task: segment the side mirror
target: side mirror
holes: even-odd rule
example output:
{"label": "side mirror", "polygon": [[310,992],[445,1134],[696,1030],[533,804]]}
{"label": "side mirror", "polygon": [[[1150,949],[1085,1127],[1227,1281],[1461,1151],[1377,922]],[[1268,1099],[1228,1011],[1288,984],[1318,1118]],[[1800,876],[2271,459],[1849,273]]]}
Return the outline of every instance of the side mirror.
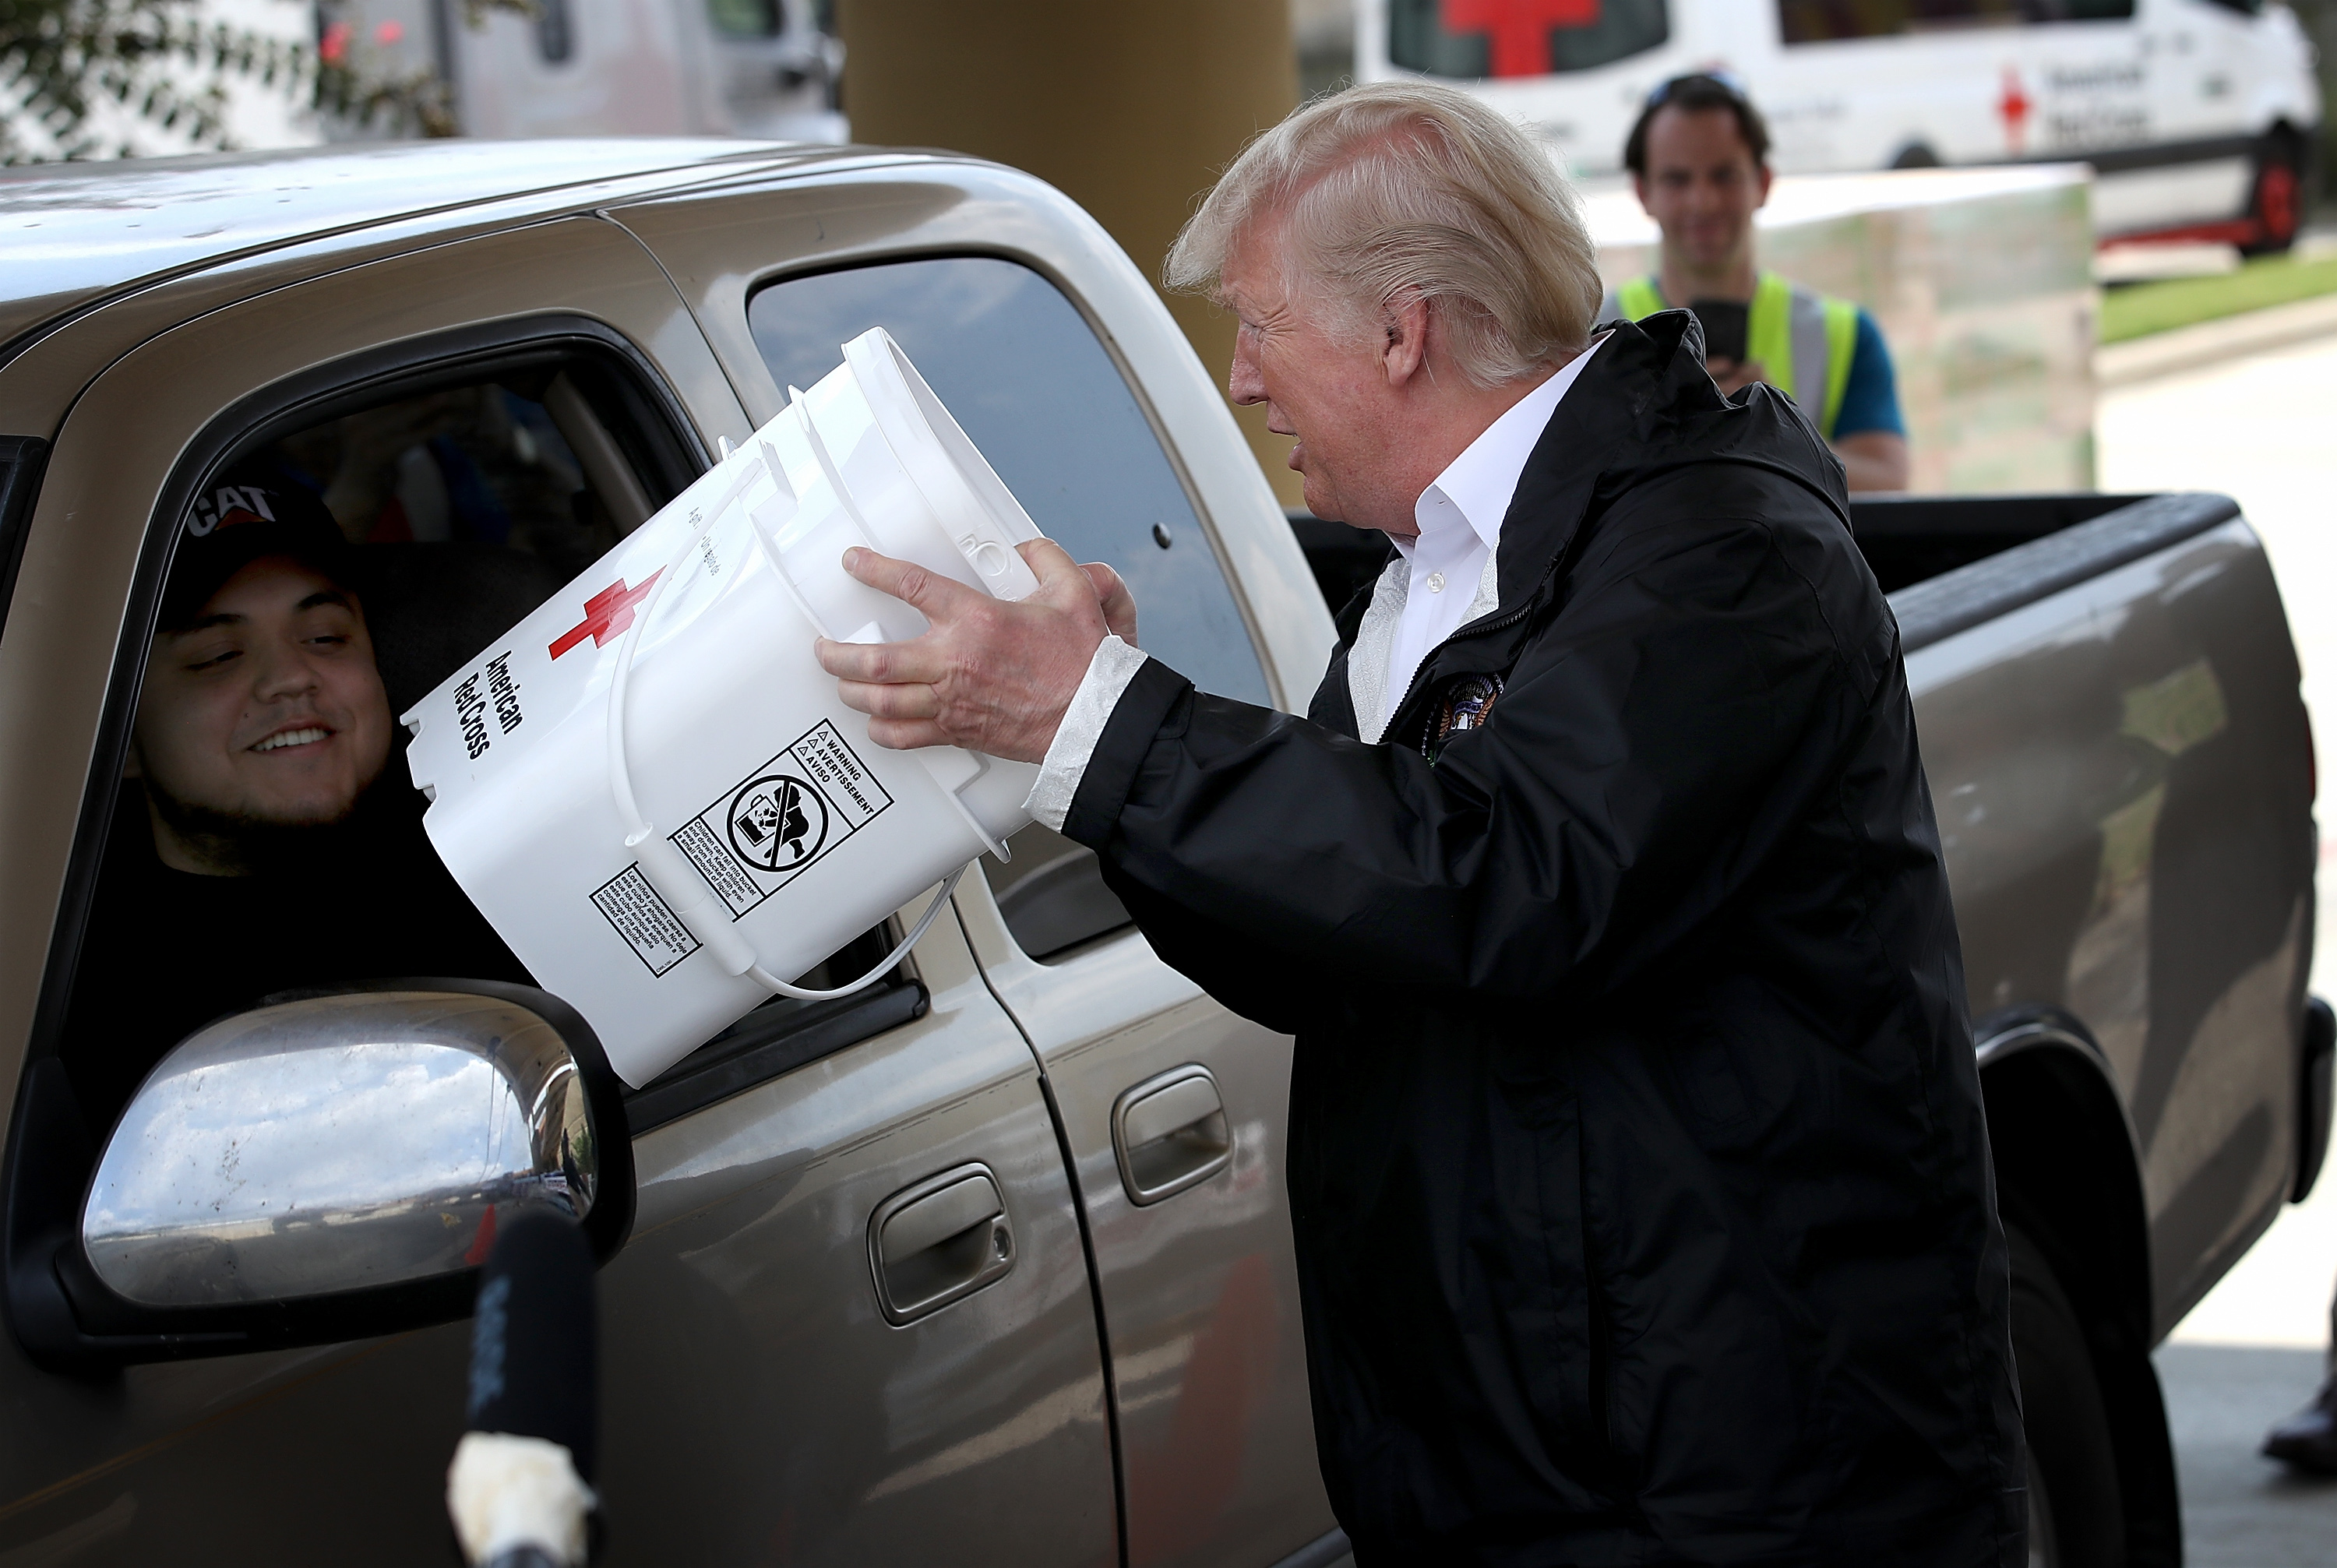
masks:
{"label": "side mirror", "polygon": [[635,1186],[621,1087],[583,1019],[547,994],[517,985],[429,980],[394,982],[269,1004],[214,1023],[175,1046],[142,1083],[106,1142],[79,1210],[78,1234],[57,1250],[54,1272],[91,1350],[113,1362],[350,1339],[464,1317],[499,1223],[534,1207],[573,1216],[600,1259],[613,1254],[630,1230]]}

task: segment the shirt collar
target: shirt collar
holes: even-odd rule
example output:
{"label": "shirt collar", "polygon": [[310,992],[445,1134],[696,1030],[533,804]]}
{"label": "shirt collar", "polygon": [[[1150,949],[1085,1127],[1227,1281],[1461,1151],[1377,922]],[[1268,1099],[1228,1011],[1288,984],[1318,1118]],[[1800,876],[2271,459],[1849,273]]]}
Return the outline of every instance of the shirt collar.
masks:
{"label": "shirt collar", "polygon": [[[1555,410],[1608,335],[1602,334],[1585,349],[1501,415],[1448,466],[1422,495],[1414,507],[1422,541],[1464,524],[1488,550],[1497,549],[1501,525],[1529,458]],[[1416,541],[1396,541],[1407,557]]]}

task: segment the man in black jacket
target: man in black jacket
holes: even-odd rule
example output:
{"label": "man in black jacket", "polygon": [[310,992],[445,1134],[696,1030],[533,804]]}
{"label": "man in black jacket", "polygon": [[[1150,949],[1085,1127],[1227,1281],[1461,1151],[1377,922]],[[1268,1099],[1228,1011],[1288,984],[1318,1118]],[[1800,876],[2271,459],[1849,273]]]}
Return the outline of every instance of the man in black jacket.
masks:
{"label": "man in black jacket", "polygon": [[1306,720],[1208,695],[1136,650],[1125,589],[1044,544],[1027,547],[1041,590],[1010,606],[864,551],[847,567],[924,610],[934,630],[905,645],[821,648],[879,744],[963,744],[1043,764],[1032,809],[1091,848],[1159,952],[1238,1012],[1295,1034],[1288,1175],[1324,1476],[1361,1564],[2008,1564],[2022,1561],[2026,1501],[2008,1332],[2008,1286],[1952,915],[1892,617],[1850,536],[1842,470],[1801,410],[1766,387],[1721,397],[1689,316],[1671,312],[1588,339],[1599,286],[1569,193],[1521,133],[1458,93],[1392,83],[1319,100],[1264,136],[1227,173],[1179,243],[1171,280],[1208,282],[1241,319],[1233,394],[1268,404],[1318,513],[1389,532],[1403,555],[1339,617],[1340,645]]}

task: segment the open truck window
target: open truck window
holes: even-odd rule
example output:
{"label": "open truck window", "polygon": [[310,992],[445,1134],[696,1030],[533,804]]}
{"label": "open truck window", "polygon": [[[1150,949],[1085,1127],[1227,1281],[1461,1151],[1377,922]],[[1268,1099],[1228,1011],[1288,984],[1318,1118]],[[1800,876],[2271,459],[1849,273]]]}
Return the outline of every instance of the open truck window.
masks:
{"label": "open truck window", "polygon": [[[399,716],[648,517],[694,475],[695,465],[620,370],[592,353],[534,351],[508,362],[420,372],[308,408],[259,431],[206,480],[171,534],[171,554],[57,1054],[93,1132],[104,1129],[163,1053],[202,1024],[273,995],[402,975],[532,983],[532,977],[444,869],[422,827],[425,802],[411,785]],[[890,1025],[898,996],[877,1024],[865,1005],[799,1017],[801,1004],[777,1002],[661,1079],[654,1122],[739,1087],[742,1072],[764,1076]],[[853,976],[891,946],[880,928],[823,965],[813,985]]]}
{"label": "open truck window", "polygon": [[608,368],[571,356],[539,354],[516,363],[424,373],[312,407],[259,431],[199,485],[192,504],[169,531],[171,563],[135,695],[128,745],[57,1053],[93,1131],[107,1126],[160,1056],[195,1028],[273,995],[405,975],[526,982],[530,976],[440,865],[421,828],[425,803],[407,779],[399,713],[641,520],[684,474],[656,457]]}

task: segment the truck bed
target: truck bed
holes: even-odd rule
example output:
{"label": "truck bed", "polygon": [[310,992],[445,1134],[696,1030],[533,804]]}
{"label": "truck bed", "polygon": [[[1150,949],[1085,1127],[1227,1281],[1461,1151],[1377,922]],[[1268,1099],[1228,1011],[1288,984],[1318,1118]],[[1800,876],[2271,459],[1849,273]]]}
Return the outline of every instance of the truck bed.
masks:
{"label": "truck bed", "polygon": [[[1863,498],[1851,504],[1854,536],[1896,614],[1957,914],[2007,1216],[2051,1239],[2067,1277],[2118,1279],[2100,1306],[2129,1312],[2136,1342],[2154,1343],[2219,1279],[2280,1209],[2312,1185],[2328,1140],[2326,1044],[2306,1034],[2303,989],[2314,921],[2312,749],[2285,618],[2268,561],[2234,500],[2213,494],[2076,494]],[[1296,513],[1291,523],[1335,611],[1382,570],[1393,551],[1383,536]],[[2056,1210],[2087,1190],[2096,1220]],[[2063,1053],[2053,1068],[2035,1044],[2049,1037]]]}
{"label": "truck bed", "polygon": [[[2229,497],[2203,494],[2125,495],[2079,492],[1970,496],[1891,496],[1853,500],[1853,536],[1901,620],[1903,644],[1911,650],[2141,556],[2239,515]],[[1393,547],[1376,530],[1358,530],[1294,508],[1290,523],[1334,613],[1393,557]],[[1993,559],[1991,570],[1941,582],[1961,569]]]}

